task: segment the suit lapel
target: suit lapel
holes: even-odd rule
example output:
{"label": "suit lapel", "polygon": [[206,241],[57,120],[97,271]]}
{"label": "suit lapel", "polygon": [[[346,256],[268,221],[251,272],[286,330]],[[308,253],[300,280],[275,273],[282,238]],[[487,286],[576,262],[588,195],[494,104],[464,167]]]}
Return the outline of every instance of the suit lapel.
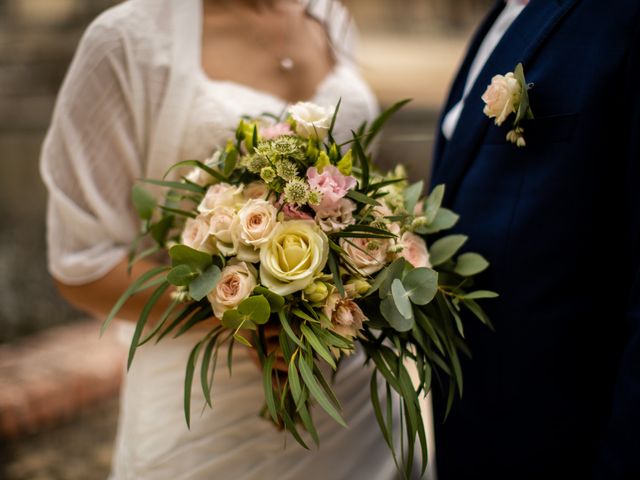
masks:
{"label": "suit lapel", "polygon": [[434,183],[446,183],[447,189],[445,201],[451,203],[466,172],[469,168],[476,154],[481,141],[487,129],[493,122],[482,113],[484,105],[481,97],[494,75],[503,74],[513,70],[518,63],[523,62],[526,74],[530,62],[544,41],[561,19],[578,0],[532,0],[509,28],[489,58],[468,95],[455,132],[444,150],[434,179]]}
{"label": "suit lapel", "polygon": [[446,142],[441,130],[444,117],[454,105],[461,99],[471,65],[482,42],[498,16],[505,6],[505,0],[497,0],[492,8],[474,34],[470,43],[465,57],[451,86],[448,98],[442,111],[438,122],[437,139],[434,156],[434,171],[438,168]]}

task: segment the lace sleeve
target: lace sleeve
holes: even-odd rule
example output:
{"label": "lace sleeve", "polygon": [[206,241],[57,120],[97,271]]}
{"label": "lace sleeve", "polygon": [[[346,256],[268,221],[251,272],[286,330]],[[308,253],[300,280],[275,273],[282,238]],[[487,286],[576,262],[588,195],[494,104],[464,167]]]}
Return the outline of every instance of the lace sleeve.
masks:
{"label": "lace sleeve", "polygon": [[42,178],[48,190],[47,235],[49,270],[54,277],[67,284],[83,284],[102,277],[124,257],[127,251],[127,246],[135,237],[137,224],[130,200],[130,193],[133,182],[142,172],[141,147],[139,137],[135,132],[141,131],[133,103],[132,85],[135,73],[127,43],[113,22],[95,21],[85,34],[77,50],[58,97],[51,124],[43,146],[40,164]]}

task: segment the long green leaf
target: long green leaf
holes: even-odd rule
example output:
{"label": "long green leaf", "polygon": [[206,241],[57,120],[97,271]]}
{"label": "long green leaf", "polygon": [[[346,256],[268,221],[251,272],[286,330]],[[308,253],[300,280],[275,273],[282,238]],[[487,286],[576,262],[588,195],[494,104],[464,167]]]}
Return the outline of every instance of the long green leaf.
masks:
{"label": "long green leaf", "polygon": [[324,410],[339,424],[346,428],[347,424],[333,404],[326,395],[323,389],[321,388],[311,370],[304,359],[301,356],[298,361],[299,370],[303,380],[313,397]]}
{"label": "long green leaf", "polygon": [[199,186],[193,183],[180,182],[176,181],[165,181],[145,178],[138,181],[150,184],[173,189],[189,191],[195,193],[202,194],[205,192],[205,188]]}
{"label": "long green leaf", "polygon": [[191,399],[191,393],[193,382],[194,371],[197,360],[203,342],[198,342],[193,348],[189,356],[186,367],[184,390],[184,410],[186,422],[189,429],[190,429]]}
{"label": "long green leaf", "polygon": [[412,100],[410,99],[406,99],[396,103],[382,113],[372,124],[369,130],[366,134],[366,137],[364,145],[367,149],[371,143],[375,138],[383,126],[389,118],[408,103]]}
{"label": "long green leaf", "polygon": [[155,290],[143,308],[138,321],[137,322],[132,339],[129,350],[127,365],[127,370],[129,370],[131,366],[136,350],[139,345],[140,338],[143,330],[147,322],[150,313],[161,297],[171,285],[165,281]]}
{"label": "long green leaf", "polygon": [[225,177],[217,171],[209,167],[203,163],[197,160],[185,160],[177,163],[170,167],[164,175],[163,180],[169,175],[169,173],[177,168],[186,167],[195,167],[199,168],[218,180],[218,181],[222,182],[227,181]]}
{"label": "long green leaf", "polygon": [[303,324],[300,326],[302,333],[307,340],[311,346],[332,368],[334,371],[337,368],[334,360],[331,354],[324,344],[319,340],[310,328]]}
{"label": "long green leaf", "polygon": [[102,336],[120,310],[129,298],[130,298],[136,293],[144,289],[146,282],[159,275],[167,271],[171,268],[167,266],[160,266],[162,267],[157,267],[150,270],[141,275],[124,291],[101,326],[100,336]]}
{"label": "long green leaf", "polygon": [[304,345],[293,331],[286,316],[285,312],[282,310],[278,313],[280,321],[282,327],[285,332],[294,343],[303,349],[305,349]]}
{"label": "long green leaf", "polygon": [[272,383],[273,366],[275,359],[275,353],[272,352],[266,359],[263,368],[263,382],[266,404],[273,420],[277,424],[278,422],[278,413],[274,396],[273,381]]}

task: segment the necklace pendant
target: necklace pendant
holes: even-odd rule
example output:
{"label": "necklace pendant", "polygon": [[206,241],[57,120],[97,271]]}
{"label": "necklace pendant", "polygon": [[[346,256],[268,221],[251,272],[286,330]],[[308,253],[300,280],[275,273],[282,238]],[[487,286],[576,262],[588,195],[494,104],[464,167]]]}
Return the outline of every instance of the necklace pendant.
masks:
{"label": "necklace pendant", "polygon": [[285,57],[281,58],[279,63],[281,70],[286,71],[286,72],[291,71],[295,67],[295,63],[293,59],[292,58],[287,56],[288,57]]}

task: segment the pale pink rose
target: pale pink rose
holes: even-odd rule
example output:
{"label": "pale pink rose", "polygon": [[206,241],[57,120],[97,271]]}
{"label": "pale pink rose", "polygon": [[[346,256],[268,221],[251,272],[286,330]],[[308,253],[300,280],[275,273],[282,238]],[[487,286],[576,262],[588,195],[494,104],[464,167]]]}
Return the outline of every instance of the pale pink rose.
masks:
{"label": "pale pink rose", "polygon": [[274,139],[278,137],[288,135],[292,135],[293,133],[289,124],[281,122],[263,128],[259,130],[260,136],[265,140],[269,140]]}
{"label": "pale pink rose", "polygon": [[331,165],[325,167],[320,175],[315,167],[310,167],[307,171],[308,182],[311,189],[319,192],[322,197],[320,204],[312,206],[316,211],[321,210],[332,210],[338,208],[341,199],[352,189],[357,185],[357,180],[352,176],[345,176],[339,171],[337,167]]}
{"label": "pale pink rose", "polygon": [[[186,179],[195,184],[202,186],[213,184],[217,180],[209,174],[200,168],[195,168],[186,175]],[[213,155],[204,162],[207,166],[211,167],[215,167],[218,163],[221,155],[221,151],[215,151]]]}
{"label": "pale pink rose", "polygon": [[349,225],[354,224],[355,220],[353,214],[356,208],[355,203],[348,199],[342,198],[339,202],[338,207],[334,209],[318,209],[316,212],[315,220],[324,232],[337,232],[342,230]]}
{"label": "pale pink rose", "polygon": [[208,215],[204,215],[200,214],[194,219],[188,219],[183,230],[181,238],[181,243],[196,250],[211,254],[216,253],[216,248],[210,236],[210,228]]}
{"label": "pale pink rose", "polygon": [[521,98],[522,92],[522,87],[519,81],[515,77],[513,73],[509,71],[505,76],[497,75],[493,77],[490,85],[482,96],[482,99],[486,104],[483,111],[489,118],[495,118],[495,125],[500,126],[510,114],[515,112]]}
{"label": "pale pink rose", "polygon": [[216,249],[222,254],[227,256],[236,254],[238,250],[239,239],[237,234],[238,230],[237,226],[238,218],[234,209],[227,206],[216,206],[209,213],[210,235],[214,236]]}
{"label": "pale pink rose", "polygon": [[265,182],[257,180],[259,181],[254,181],[245,186],[242,193],[245,200],[254,199],[261,199],[266,200],[269,192],[269,189]]}
{"label": "pale pink rose", "polygon": [[238,224],[239,230],[238,234],[241,242],[246,245],[254,247],[258,247],[268,241],[277,223],[277,210],[271,203],[261,199],[251,199],[238,211]]}
{"label": "pale pink rose", "polygon": [[383,268],[386,264],[388,253],[391,243],[389,239],[365,238],[348,238],[349,242],[344,238],[340,238],[340,245],[345,251],[348,258],[359,271],[364,275],[371,275]]}
{"label": "pale pink rose", "polygon": [[254,267],[244,262],[238,262],[240,263],[230,264],[223,269],[219,280],[215,288],[207,297],[212,306],[215,316],[220,319],[224,314],[225,311],[235,308],[245,299],[250,296],[257,283],[257,274]]}
{"label": "pale pink rose", "polygon": [[209,213],[216,207],[222,206],[227,207],[234,207],[240,203],[242,203],[242,196],[241,194],[243,189],[242,185],[238,186],[234,186],[226,183],[218,183],[209,187],[203,199],[197,208],[200,213]]}
{"label": "pale pink rose", "polygon": [[363,312],[351,297],[350,292],[346,291],[347,296],[343,298],[336,292],[329,295],[323,308],[323,312],[331,321],[331,329],[340,335],[349,338],[356,337],[358,333],[362,328],[364,323],[367,319]]}
{"label": "pale pink rose", "polygon": [[411,232],[404,232],[398,242],[402,249],[399,254],[402,257],[412,265],[417,268],[422,267],[431,267],[429,259],[429,255],[426,244],[423,238]]}

